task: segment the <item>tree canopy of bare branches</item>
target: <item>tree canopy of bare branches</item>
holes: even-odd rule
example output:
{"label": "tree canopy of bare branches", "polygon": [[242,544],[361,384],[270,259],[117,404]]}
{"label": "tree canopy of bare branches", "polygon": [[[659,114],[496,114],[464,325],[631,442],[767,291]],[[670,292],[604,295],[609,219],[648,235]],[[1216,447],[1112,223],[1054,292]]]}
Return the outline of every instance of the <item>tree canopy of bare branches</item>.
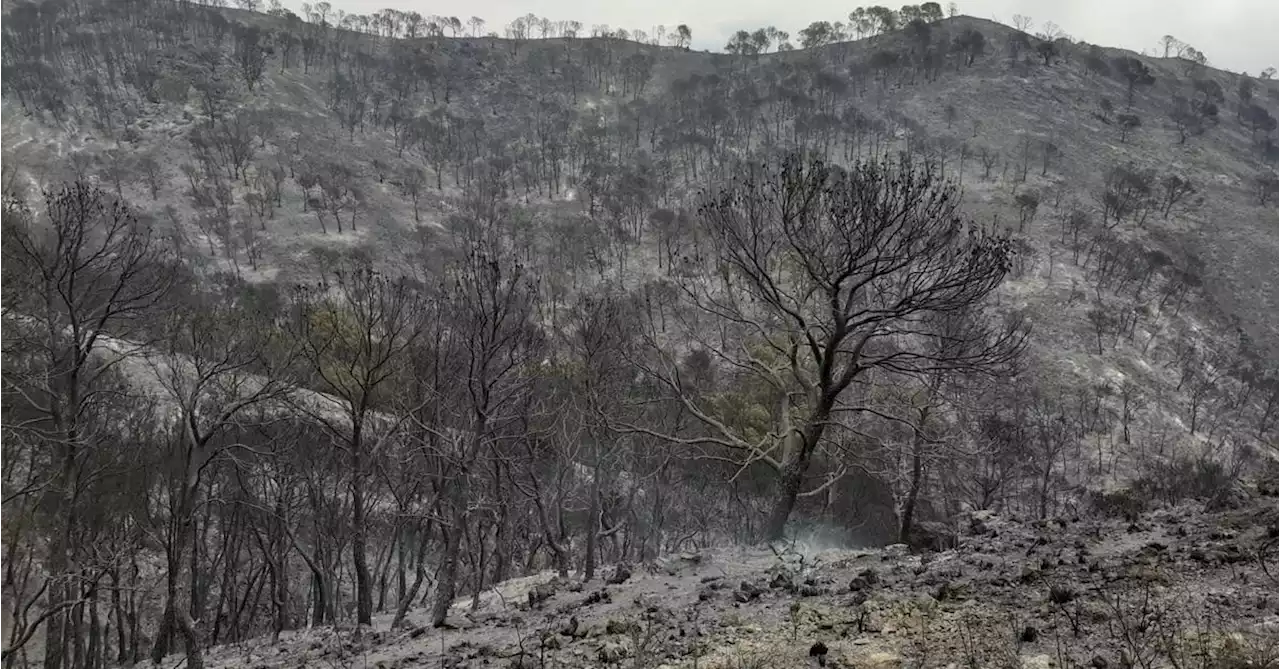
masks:
{"label": "tree canopy of bare branches", "polygon": [[[729,186],[704,198],[699,214],[709,233],[708,270],[682,284],[689,306],[719,322],[716,338],[700,341],[724,369],[756,378],[771,388],[775,405],[767,434],[750,439],[718,417],[692,390],[660,343],[647,370],[708,428],[706,436],[674,440],[714,444],[766,465],[778,475],[779,489],[766,529],[768,539],[781,538],[815,453],[848,415],[878,413],[874,408],[846,401],[845,393],[859,376],[874,368],[916,377],[940,370],[994,371],[1017,356],[1026,334],[1017,326],[987,326],[978,318],[971,329],[942,335],[931,327],[932,318],[977,309],[1011,269],[1009,241],[962,221],[956,189],[907,157],[858,163],[847,170],[794,154],[773,165],[751,165]],[[933,349],[921,343],[940,335],[949,345]]]}
{"label": "tree canopy of bare branches", "polygon": [[48,450],[56,472],[46,483],[58,526],[50,533],[46,569],[52,580],[45,640],[46,666],[59,666],[65,651],[64,626],[70,603],[80,600],[76,571],[84,548],[76,538],[80,528],[80,492],[93,472],[90,465],[97,443],[93,408],[119,392],[119,381],[112,374],[120,363],[134,354],[131,345],[112,347],[109,343],[146,336],[145,316],[170,287],[162,253],[150,230],[139,223],[127,206],[92,186],[78,182],[44,194],[44,216],[37,217],[22,204],[11,200],[4,202],[3,229],[4,316],[6,320],[4,389],[7,401],[27,406],[32,417],[18,424],[6,423]]}

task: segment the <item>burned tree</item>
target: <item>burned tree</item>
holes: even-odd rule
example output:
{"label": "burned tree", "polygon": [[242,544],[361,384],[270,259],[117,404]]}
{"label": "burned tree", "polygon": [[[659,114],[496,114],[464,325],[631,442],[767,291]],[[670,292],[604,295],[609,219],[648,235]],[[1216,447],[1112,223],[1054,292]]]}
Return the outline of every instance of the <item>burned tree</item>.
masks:
{"label": "burned tree", "polygon": [[472,517],[474,478],[480,476],[478,460],[487,453],[492,456],[500,441],[517,419],[531,380],[527,367],[541,350],[543,336],[533,321],[538,286],[534,275],[481,222],[460,221],[474,226],[464,231],[470,247],[462,250],[445,270],[447,288],[443,309],[457,340],[457,363],[462,370],[449,405],[455,408],[449,419],[458,429],[446,433],[435,429],[455,472],[443,485],[441,504],[446,521],[442,561],[431,616],[432,625],[442,627],[455,594],[463,535]]}
{"label": "burned tree", "polygon": [[1134,114],[1120,114],[1117,118],[1121,131],[1121,143],[1126,143],[1129,136],[1141,126],[1141,118]]}
{"label": "burned tree", "polygon": [[[164,465],[158,472],[164,511],[154,524],[167,560],[165,597],[152,652],[152,660],[158,663],[164,656],[170,632],[178,632],[185,642],[187,667],[203,667],[199,637],[188,606],[181,602],[180,586],[195,533],[196,512],[204,504],[201,481],[209,467],[238,441],[222,437],[252,409],[282,398],[291,386],[278,373],[290,363],[287,349],[272,332],[272,317],[262,310],[234,306],[217,297],[184,295],[180,304],[176,300],[156,328],[160,337],[159,351],[147,359],[162,389],[162,406],[169,406],[174,417],[157,438],[165,451]],[[200,593],[190,592],[192,600]]]}
{"label": "burned tree", "polygon": [[251,93],[261,79],[265,69],[267,54],[264,36],[261,30],[254,26],[238,26],[232,31],[235,41],[234,58],[240,74]]}
{"label": "burned tree", "polygon": [[1140,59],[1129,57],[1117,57],[1112,62],[1112,70],[1126,82],[1126,103],[1128,107],[1132,107],[1134,93],[1137,87],[1151,87],[1155,82],[1155,78],[1148,67]]}
{"label": "burned tree", "polygon": [[966,67],[971,67],[977,57],[984,53],[986,46],[986,40],[984,35],[979,31],[972,29],[967,29],[960,35],[955,38],[952,48],[954,52],[963,54],[965,61]]}
{"label": "burned tree", "polygon": [[32,417],[14,428],[44,451],[50,467],[45,499],[55,524],[48,529],[45,569],[49,576],[44,641],[46,667],[61,667],[70,649],[70,609],[80,602],[79,560],[87,548],[79,545],[81,492],[95,448],[95,432],[87,419],[95,407],[115,395],[118,381],[109,378],[122,362],[136,356],[135,348],[124,344],[109,352],[110,343],[131,339],[143,331],[146,319],[170,285],[162,248],[149,228],[139,223],[130,209],[100,190],[81,182],[45,194],[45,216],[37,218],[21,202],[6,200],[3,212],[4,313],[13,320],[5,324],[5,402],[27,404]]}
{"label": "burned tree", "polygon": [[1185,144],[1188,137],[1202,135],[1217,120],[1218,110],[1217,105],[1210,101],[1189,98],[1181,95],[1175,95],[1168,114],[1178,133],[1179,139],[1179,144]]}
{"label": "burned tree", "polygon": [[1156,193],[1156,178],[1153,170],[1140,168],[1131,164],[1113,166],[1105,176],[1103,188],[1098,195],[1099,201],[1102,205],[1104,227],[1113,228],[1124,219],[1132,216],[1139,225],[1144,222],[1148,213],[1159,206]]}
{"label": "burned tree", "polygon": [[409,280],[387,278],[360,261],[352,261],[332,276],[332,287],[299,287],[294,294],[293,335],[309,387],[323,391],[329,397],[318,401],[302,395],[295,404],[330,434],[335,448],[348,458],[351,513],[351,547],[355,578],[358,624],[371,624],[373,584],[367,558],[368,481],[373,455],[406,418],[394,421],[375,413],[385,406],[403,356],[410,350],[418,333],[420,298]]}
{"label": "burned tree", "polygon": [[1011,268],[1011,242],[961,221],[957,188],[908,158],[858,163],[848,171],[794,153],[778,165],[752,166],[722,192],[705,195],[698,213],[708,234],[714,268],[682,280],[683,293],[695,311],[716,321],[715,342],[696,332],[681,332],[708,349],[718,365],[744,374],[771,389],[776,408],[764,438],[748,436],[717,417],[713,407],[698,398],[659,335],[650,331],[650,356],[640,362],[643,370],[706,428],[703,436],[679,438],[632,426],[633,430],[680,443],[719,446],[748,462],[762,463],[776,475],[779,485],[765,531],[766,539],[781,538],[813,461],[831,438],[832,427],[852,416],[881,415],[874,409],[849,401],[844,392],[869,369],[919,377],[941,370],[991,372],[1013,359],[1026,336],[1016,321],[998,328],[981,321],[954,337],[967,339],[964,346],[926,347],[920,334],[926,319],[978,306],[999,285]]}
{"label": "burned tree", "polygon": [[1176,174],[1167,174],[1160,182],[1160,206],[1162,216],[1167,219],[1173,207],[1187,197],[1194,194],[1196,190],[1190,179]]}

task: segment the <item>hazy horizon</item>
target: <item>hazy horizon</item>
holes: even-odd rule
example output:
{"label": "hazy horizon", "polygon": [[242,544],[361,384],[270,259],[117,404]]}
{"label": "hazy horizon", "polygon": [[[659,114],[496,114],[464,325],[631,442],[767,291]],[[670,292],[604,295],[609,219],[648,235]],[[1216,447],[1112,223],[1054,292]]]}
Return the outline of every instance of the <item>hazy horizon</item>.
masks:
{"label": "hazy horizon", "polygon": [[[1205,53],[1211,67],[1256,75],[1264,68],[1276,66],[1280,49],[1280,3],[1251,0],[1242,2],[1200,3],[1187,1],[1129,0],[1121,3],[1087,0],[1064,4],[1022,0],[977,0],[957,4],[958,13],[1012,25],[1015,13],[1027,16],[1034,22],[1030,32],[1041,32],[1046,22],[1053,22],[1075,40],[1162,56],[1158,41],[1168,33]],[[606,24],[615,29],[643,30],[651,34],[659,24],[670,29],[682,23],[691,27],[693,49],[720,52],[733,32],[772,26],[790,33],[794,44],[799,31],[813,21],[845,21],[853,8],[875,4],[848,4],[819,0],[782,4],[760,0],[748,0],[721,7],[716,2],[692,4],[661,0],[639,4],[592,3],[573,0],[521,4],[512,0],[449,1],[428,3],[421,0],[330,0],[331,5],[348,13],[367,14],[389,7],[429,15],[458,16],[464,23],[473,15],[486,20],[485,32],[498,32],[513,19],[530,13],[555,20],[577,20],[588,30],[594,25]],[[296,11],[302,2],[286,2]]]}

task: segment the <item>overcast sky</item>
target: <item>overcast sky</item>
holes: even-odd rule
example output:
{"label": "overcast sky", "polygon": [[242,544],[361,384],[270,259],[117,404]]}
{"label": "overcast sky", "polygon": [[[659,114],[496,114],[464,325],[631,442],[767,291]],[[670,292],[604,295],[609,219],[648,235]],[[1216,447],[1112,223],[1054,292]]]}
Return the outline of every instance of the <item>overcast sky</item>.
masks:
{"label": "overcast sky", "polygon": [[[1165,34],[1173,35],[1206,53],[1211,65],[1236,72],[1246,71],[1255,75],[1265,67],[1276,66],[1280,49],[1280,3],[1274,0],[1042,0],[956,0],[961,13],[1011,24],[1014,13],[1032,17],[1038,31],[1045,21],[1053,21],[1075,39],[1102,45],[1156,53],[1158,39]],[[694,35],[694,48],[719,50],[733,31],[773,25],[794,35],[808,23],[818,20],[846,20],[849,11],[859,4],[829,0],[647,0],[641,1],[559,0],[524,1],[511,0],[329,0],[334,8],[355,13],[369,13],[387,7],[429,15],[458,16],[464,23],[473,15],[487,20],[486,31],[502,32],[502,26],[527,12],[554,20],[577,20],[587,27],[603,23],[615,28],[651,30],[656,25],[688,24]],[[299,0],[286,4],[299,6]]]}

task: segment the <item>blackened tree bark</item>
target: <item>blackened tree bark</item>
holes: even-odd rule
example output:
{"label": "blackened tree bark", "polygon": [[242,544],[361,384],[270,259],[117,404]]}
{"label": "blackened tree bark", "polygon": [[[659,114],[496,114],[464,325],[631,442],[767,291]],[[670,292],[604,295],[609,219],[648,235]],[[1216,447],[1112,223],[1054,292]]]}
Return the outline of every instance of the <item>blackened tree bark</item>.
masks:
{"label": "blackened tree bark", "polygon": [[875,408],[847,403],[841,395],[858,377],[873,368],[918,377],[939,369],[989,371],[1009,363],[1022,348],[1026,333],[1019,322],[993,326],[977,320],[972,330],[952,335],[968,343],[945,349],[918,345],[918,331],[925,318],[978,306],[1000,284],[1012,265],[1010,241],[961,221],[958,191],[928,166],[919,166],[908,157],[859,163],[846,170],[793,154],[777,165],[749,166],[733,184],[705,198],[698,212],[709,237],[707,270],[681,282],[687,304],[718,322],[714,339],[692,326],[679,333],[710,352],[718,365],[771,387],[779,403],[765,438],[747,436],[700,396],[669,351],[675,344],[650,329],[648,354],[635,361],[705,426],[704,436],[678,438],[631,424],[621,425],[622,430],[654,434],[673,442],[718,447],[746,461],[763,463],[777,474],[778,489],[762,538],[780,539],[805,485],[814,456],[824,446],[828,430],[850,415],[880,416]]}
{"label": "blackened tree bark", "polygon": [[[114,370],[134,353],[126,345],[112,355],[102,356],[104,345],[113,338],[126,338],[138,333],[148,314],[169,286],[170,277],[162,262],[162,251],[148,228],[139,224],[129,209],[103,192],[81,181],[44,194],[47,223],[38,220],[20,201],[7,199],[3,204],[3,236],[4,312],[20,320],[6,328],[6,394],[16,393],[40,418],[30,422],[33,437],[50,450],[53,464],[49,485],[52,517],[59,519],[50,533],[45,566],[52,579],[48,592],[44,662],[45,669],[61,669],[66,657],[64,630],[70,629],[69,610],[81,596],[75,580],[79,518],[77,510],[86,460],[94,451],[82,424],[94,406],[108,396]],[[23,351],[22,374],[10,353]]]}
{"label": "blackened tree bark", "polygon": [[[461,224],[461,240],[466,246],[446,268],[443,312],[455,336],[454,345],[465,381],[456,385],[450,405],[457,408],[454,422],[463,430],[439,434],[442,442],[451,445],[449,458],[454,464],[444,497],[449,508],[449,524],[441,529],[447,536],[431,618],[433,626],[443,626],[455,592],[463,529],[469,518],[472,478],[482,473],[475,466],[480,455],[518,419],[523,395],[528,392],[532,376],[527,366],[542,349],[542,334],[533,321],[539,291],[536,281],[493,224],[480,217]],[[432,426],[418,425],[425,429],[442,432]]]}
{"label": "blackened tree bark", "polygon": [[319,289],[299,288],[295,291],[294,333],[301,355],[305,359],[311,387],[319,388],[334,400],[298,396],[297,406],[319,423],[335,437],[334,442],[347,458],[351,507],[351,555],[355,575],[357,624],[372,625],[372,580],[367,558],[367,491],[371,454],[396,433],[404,419],[390,420],[374,415],[381,405],[385,407],[397,367],[418,336],[420,297],[407,279],[388,279],[363,262],[353,261],[342,266],[333,276],[334,297]]}
{"label": "blackened tree bark", "polygon": [[[183,637],[189,667],[202,667],[200,644],[192,622],[192,612],[200,609],[194,549],[196,513],[205,496],[204,475],[208,467],[238,440],[222,439],[225,432],[258,408],[281,401],[291,387],[282,371],[290,366],[293,354],[272,332],[272,315],[246,306],[234,306],[216,296],[199,298],[189,295],[177,297],[156,324],[160,353],[147,358],[170,404],[176,408],[176,419],[164,437],[168,467],[161,475],[168,504],[163,533],[168,569],[165,607],[160,618],[152,658],[156,663],[164,656],[164,640],[175,630]],[[192,570],[188,595],[190,606],[182,606],[179,585],[188,566]]]}

